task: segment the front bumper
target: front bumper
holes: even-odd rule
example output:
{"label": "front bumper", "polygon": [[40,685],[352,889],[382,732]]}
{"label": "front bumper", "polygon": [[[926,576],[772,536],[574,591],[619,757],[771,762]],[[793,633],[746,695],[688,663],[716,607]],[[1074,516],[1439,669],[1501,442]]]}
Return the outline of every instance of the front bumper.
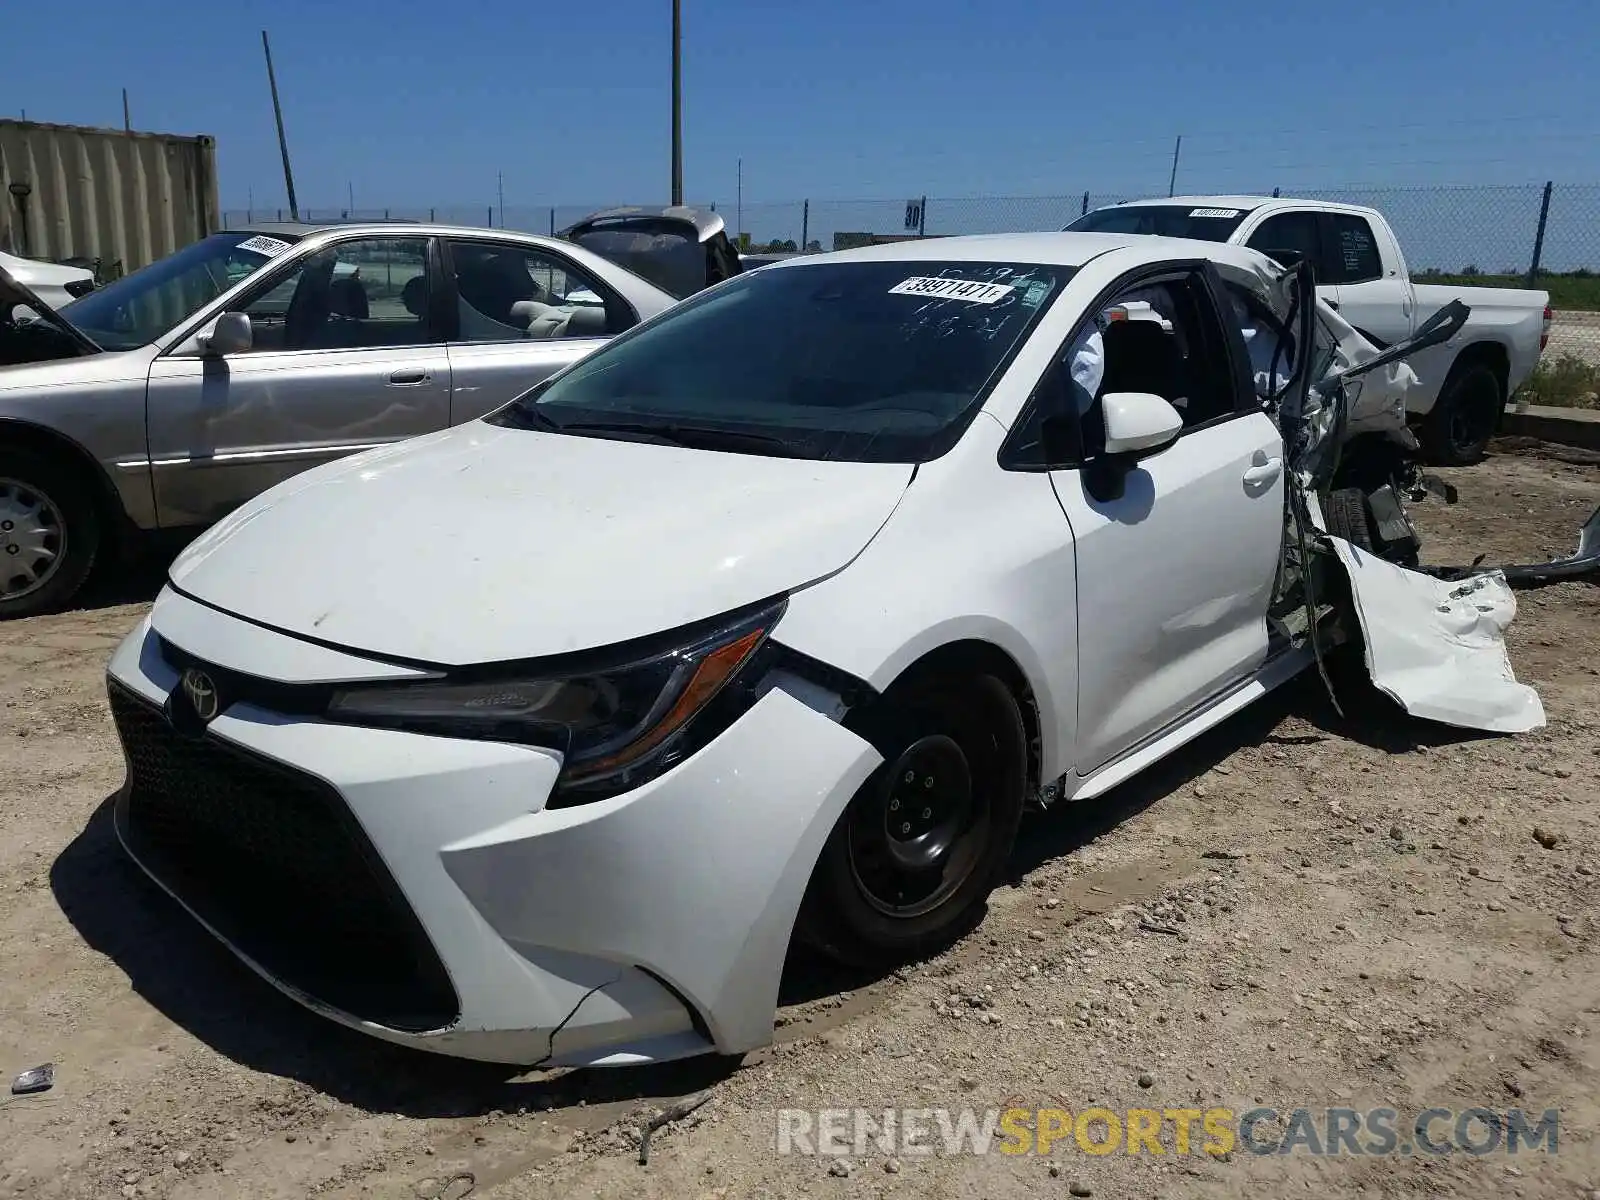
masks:
{"label": "front bumper", "polygon": [[234,702],[193,739],[179,734],[160,712],[180,679],[161,642],[197,659],[283,682],[352,680],[393,674],[393,670],[235,620],[167,591],[111,659],[109,680],[130,774],[116,805],[119,837],[144,870],[266,979],[318,1012],[385,1039],[462,1057],[549,1066],[659,1061],[707,1051],[738,1054],[770,1041],[778,984],[800,898],[823,843],[850,797],[880,761],[872,747],[780,686],[771,689],[715,741],[665,774],[630,793],[584,806],[544,811],[560,765],[557,755],[533,748],[346,726]]}

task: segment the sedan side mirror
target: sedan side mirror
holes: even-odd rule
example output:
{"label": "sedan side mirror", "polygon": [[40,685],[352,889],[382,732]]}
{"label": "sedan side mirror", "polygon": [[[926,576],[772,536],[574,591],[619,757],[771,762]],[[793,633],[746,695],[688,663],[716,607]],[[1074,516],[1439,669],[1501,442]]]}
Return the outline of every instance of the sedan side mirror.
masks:
{"label": "sedan side mirror", "polygon": [[1105,432],[1105,454],[1126,459],[1142,458],[1159,451],[1176,440],[1182,429],[1182,418],[1172,404],[1162,397],[1153,393],[1131,392],[1106,393],[1101,402]]}
{"label": "sedan side mirror", "polygon": [[253,328],[248,314],[239,312],[225,312],[218,317],[209,332],[201,334],[197,340],[201,353],[208,357],[220,357],[249,351],[253,345]]}
{"label": "sedan side mirror", "polygon": [[1104,452],[1088,461],[1083,476],[1084,484],[1090,496],[1102,504],[1123,499],[1127,479],[1138,461],[1156,454],[1174,442],[1182,431],[1182,418],[1172,404],[1158,394],[1137,392],[1106,393],[1100,400],[1104,430]]}

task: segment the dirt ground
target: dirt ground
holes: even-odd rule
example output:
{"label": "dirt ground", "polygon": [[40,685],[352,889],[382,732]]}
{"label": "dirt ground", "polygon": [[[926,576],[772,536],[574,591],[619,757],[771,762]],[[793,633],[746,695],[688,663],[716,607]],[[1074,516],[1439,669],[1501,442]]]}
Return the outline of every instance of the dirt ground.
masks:
{"label": "dirt ground", "polygon": [[[647,1070],[531,1076],[388,1048],[305,1013],[244,971],[119,856],[106,807],[124,772],[101,690],[104,663],[153,590],[134,601],[0,626],[0,1070],[56,1063],[56,1087],[38,1098],[0,1099],[0,1197],[397,1197],[869,1197],[1586,1196],[1600,1187],[1600,785],[1600,587],[1574,583],[1523,594],[1508,638],[1517,675],[1541,690],[1549,728],[1518,738],[1473,738],[1403,719],[1337,716],[1314,678],[1297,681],[1107,798],[1029,818],[1010,884],[997,892],[982,927],[942,958],[882,979],[842,979],[812,963],[792,964],[776,1046],[746,1059]],[[1559,1152],[1402,1157],[1086,1154],[1069,1139],[1045,1156],[782,1156],[775,1151],[778,1108],[1070,1108],[1348,1107],[1560,1109]],[[1531,560],[1571,551],[1577,527],[1600,499],[1600,468],[1524,447],[1451,475],[1461,503],[1414,506],[1432,561]],[[640,1120],[672,1099],[709,1087],[710,1103],[655,1133],[648,1167],[637,1162]]]}

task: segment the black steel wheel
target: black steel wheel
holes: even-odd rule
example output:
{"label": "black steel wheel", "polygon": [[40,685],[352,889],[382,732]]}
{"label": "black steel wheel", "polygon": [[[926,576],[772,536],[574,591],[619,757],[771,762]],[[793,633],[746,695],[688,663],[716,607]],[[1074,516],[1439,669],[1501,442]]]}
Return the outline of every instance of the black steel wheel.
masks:
{"label": "black steel wheel", "polygon": [[1499,375],[1485,362],[1471,362],[1457,365],[1448,376],[1433,410],[1425,418],[1420,437],[1428,460],[1433,465],[1454,466],[1471,465],[1481,461],[1496,430],[1506,400]]}
{"label": "black steel wheel", "polygon": [[938,951],[974,925],[1011,852],[1024,803],[1027,784],[1027,738],[1019,705],[1004,683],[991,675],[914,680],[887,693],[860,730],[882,753],[885,761],[856,793],[829,838],[808,888],[801,929],[803,938],[837,960],[853,965],[880,967]]}

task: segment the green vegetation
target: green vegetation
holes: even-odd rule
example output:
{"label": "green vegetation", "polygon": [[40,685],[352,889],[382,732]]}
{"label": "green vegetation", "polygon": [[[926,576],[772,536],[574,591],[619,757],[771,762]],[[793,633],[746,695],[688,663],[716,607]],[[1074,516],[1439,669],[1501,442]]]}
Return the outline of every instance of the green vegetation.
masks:
{"label": "green vegetation", "polygon": [[[1558,310],[1600,311],[1600,275],[1586,268],[1566,273],[1540,272],[1535,286],[1550,293],[1552,307]],[[1418,283],[1488,287],[1522,288],[1526,286],[1525,275],[1509,273],[1489,274],[1469,265],[1456,274],[1430,270],[1415,273],[1414,278]]]}
{"label": "green vegetation", "polygon": [[1596,409],[1600,407],[1600,368],[1572,354],[1564,354],[1552,363],[1548,358],[1542,360],[1528,379],[1517,391],[1516,397],[1534,405]]}

